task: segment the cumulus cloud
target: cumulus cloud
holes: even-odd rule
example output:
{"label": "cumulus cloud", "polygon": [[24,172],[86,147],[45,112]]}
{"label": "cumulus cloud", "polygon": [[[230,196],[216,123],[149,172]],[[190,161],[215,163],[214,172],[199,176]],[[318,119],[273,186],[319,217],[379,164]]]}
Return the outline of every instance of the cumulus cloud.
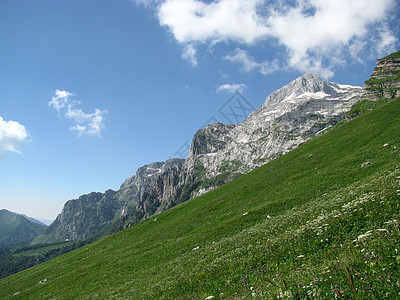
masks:
{"label": "cumulus cloud", "polygon": [[[176,40],[184,46],[182,58],[196,62],[194,45],[205,43],[212,45],[222,42],[229,43],[236,43],[248,46],[260,43],[265,43],[274,48],[277,44],[285,49],[285,68],[289,67],[303,72],[314,71],[326,77],[332,76],[335,68],[341,64],[347,59],[367,50],[379,56],[395,50],[398,41],[397,36],[386,23],[389,15],[396,5],[396,0],[337,0],[333,1],[319,0],[296,0],[290,1],[272,0],[216,0],[212,1],[188,0],[160,0],[154,1],[136,0],[137,3],[144,3],[155,9],[160,25],[167,27]],[[276,69],[276,63],[271,67],[267,62],[263,67],[252,61],[245,62],[246,57],[237,52],[236,58],[230,60],[237,63],[242,55],[243,71],[255,70],[265,74]]]}
{"label": "cumulus cloud", "polygon": [[104,115],[109,111],[95,108],[93,113],[85,113],[82,109],[75,107],[81,104],[80,102],[71,98],[73,94],[66,91],[56,90],[55,95],[49,102],[48,105],[56,109],[60,117],[68,119],[75,123],[75,125],[71,126],[69,130],[76,131],[79,137],[84,135],[101,136],[102,129],[105,129],[104,120]]}
{"label": "cumulus cloud", "polygon": [[160,5],[158,11],[158,16],[160,24],[169,28],[177,40],[182,43],[186,43],[196,41],[203,41],[212,40],[216,41],[237,40],[246,43],[251,43],[267,34],[268,30],[261,17],[257,13],[257,7],[263,1],[255,0],[224,0],[207,3],[195,0],[167,0]]}
{"label": "cumulus cloud", "polygon": [[[333,76],[333,67],[343,60],[349,51],[355,52],[357,46],[365,46],[364,42],[370,41],[369,46],[378,51],[379,43],[376,39],[370,40],[372,31],[376,31],[383,23],[394,4],[394,0],[338,0],[332,1],[311,0],[307,1],[297,1],[297,6],[285,7],[279,11],[274,11],[268,18],[270,35],[278,40],[280,44],[285,46],[289,55],[289,66],[304,72],[309,71],[319,72],[328,77]],[[385,40],[391,43],[395,41],[392,33],[387,29],[382,29],[386,35]]]}
{"label": "cumulus cloud", "polygon": [[232,93],[230,94],[237,92],[242,92],[243,90],[246,86],[246,84],[240,84],[234,83],[236,84],[224,84],[219,86],[216,90],[217,93],[225,92]]}
{"label": "cumulus cloud", "polygon": [[0,159],[5,152],[10,152],[21,153],[19,149],[23,146],[26,141],[28,137],[28,134],[24,126],[15,121],[6,121],[0,116]]}

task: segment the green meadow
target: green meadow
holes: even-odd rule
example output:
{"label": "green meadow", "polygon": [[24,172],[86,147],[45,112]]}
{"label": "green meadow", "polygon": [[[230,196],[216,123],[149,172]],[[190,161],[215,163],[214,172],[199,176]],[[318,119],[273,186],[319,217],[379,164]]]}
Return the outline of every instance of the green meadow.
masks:
{"label": "green meadow", "polygon": [[400,299],[400,293],[400,115],[400,99],[360,103],[349,115],[348,120],[283,156],[213,191],[178,206],[129,228],[27,270],[0,280],[0,299]]}

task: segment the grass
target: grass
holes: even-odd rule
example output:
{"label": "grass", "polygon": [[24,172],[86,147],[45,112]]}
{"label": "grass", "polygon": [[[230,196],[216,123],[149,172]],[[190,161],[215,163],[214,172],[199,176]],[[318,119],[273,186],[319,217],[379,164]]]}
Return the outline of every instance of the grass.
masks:
{"label": "grass", "polygon": [[390,72],[390,76],[383,78],[371,78],[366,81],[365,80],[365,84],[370,85],[376,85],[385,83],[398,82],[400,79],[400,71],[392,71],[394,72]]}
{"label": "grass", "polygon": [[391,58],[400,58],[400,51],[396,52],[395,52],[381,59],[381,60]]}
{"label": "grass", "polygon": [[[324,135],[311,141],[263,166],[211,192],[187,202],[120,232],[0,281],[0,299],[190,299],[303,299],[398,299],[400,295],[399,270],[400,258],[399,225],[400,203],[400,98],[371,105],[364,103],[357,118],[337,126]],[[46,278],[46,284],[38,284]]]}

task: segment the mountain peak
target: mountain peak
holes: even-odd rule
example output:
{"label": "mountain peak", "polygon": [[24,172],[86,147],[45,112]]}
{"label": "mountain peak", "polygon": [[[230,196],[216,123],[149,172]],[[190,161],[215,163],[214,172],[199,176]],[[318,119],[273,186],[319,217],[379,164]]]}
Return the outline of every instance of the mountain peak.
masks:
{"label": "mountain peak", "polygon": [[280,89],[274,92],[267,97],[264,105],[269,105],[278,103],[288,98],[297,97],[303,94],[308,93],[318,93],[320,92],[325,94],[332,95],[336,94],[336,91],[332,83],[322,80],[317,74],[313,73],[307,73],[304,75],[299,77]]}

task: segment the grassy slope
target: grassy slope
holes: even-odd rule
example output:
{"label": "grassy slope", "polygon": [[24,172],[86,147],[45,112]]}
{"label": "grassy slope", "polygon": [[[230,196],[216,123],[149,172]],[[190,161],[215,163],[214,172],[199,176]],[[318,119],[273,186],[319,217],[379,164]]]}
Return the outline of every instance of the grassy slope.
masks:
{"label": "grassy slope", "polygon": [[[365,299],[399,298],[400,235],[398,221],[400,184],[400,99],[383,104],[350,122],[340,125],[323,136],[312,141],[258,169],[222,187],[118,233],[40,265],[0,280],[0,298],[61,299],[114,298],[151,299],[190,298],[201,299],[212,295],[216,298],[249,298],[276,299],[278,294],[284,298],[332,298],[336,296]],[[371,164],[365,167],[360,166],[368,160]],[[47,284],[37,284],[47,278]]]}

